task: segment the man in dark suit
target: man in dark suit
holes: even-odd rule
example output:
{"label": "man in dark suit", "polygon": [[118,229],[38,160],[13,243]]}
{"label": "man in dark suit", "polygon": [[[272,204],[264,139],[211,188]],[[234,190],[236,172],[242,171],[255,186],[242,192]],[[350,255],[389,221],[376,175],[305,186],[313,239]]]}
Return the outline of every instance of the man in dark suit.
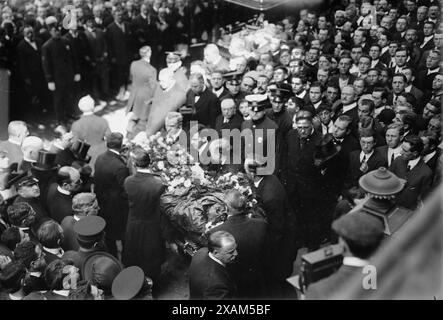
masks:
{"label": "man in dark suit", "polygon": [[341,158],[345,161],[344,168],[347,170],[349,164],[348,162],[350,153],[355,150],[359,150],[360,146],[358,141],[351,132],[351,126],[352,120],[348,115],[343,115],[338,117],[335,121],[332,129],[332,133],[334,140],[334,144],[340,146],[341,150],[340,149]]}
{"label": "man in dark suit", "polygon": [[312,118],[306,115],[301,114],[302,111],[297,114],[296,129],[290,130],[286,136],[287,154],[287,162],[284,166],[284,179],[287,184],[287,193],[297,216],[297,221],[302,229],[305,245],[311,249],[317,247],[323,239],[316,228],[319,228],[320,223],[317,219],[321,216],[317,212],[319,197],[317,190],[322,177],[314,164],[314,156],[315,147],[321,139],[322,133],[314,130]]}
{"label": "man in dark suit", "polygon": [[376,134],[373,130],[369,129],[364,129],[359,132],[359,136],[361,151],[358,150],[351,152],[350,156],[348,174],[345,185],[347,189],[358,186],[358,181],[360,177],[368,172],[375,170],[382,166],[386,167],[387,164],[379,153],[375,150],[376,142]]}
{"label": "man in dark suit", "polygon": [[353,130],[356,128],[359,120],[358,117],[358,109],[356,100],[356,96],[354,87],[350,85],[346,85],[342,90],[341,95],[341,103],[337,105],[337,109],[335,111],[335,119],[342,115],[348,116],[351,120],[351,125],[350,129]]}
{"label": "man in dark suit", "polygon": [[129,67],[132,57],[131,32],[130,25],[126,22],[123,21],[123,11],[117,8],[114,12],[114,21],[106,28],[106,39],[107,41],[109,58],[111,63],[111,73],[113,76],[111,80],[112,86],[112,90],[117,93],[117,99],[122,100],[127,99],[126,89],[129,79]]}
{"label": "man in dark suit", "polygon": [[425,21],[423,25],[423,40],[420,44],[419,46],[421,50],[421,52],[425,52],[425,51],[434,49],[434,39],[433,41],[434,35],[435,25],[433,22],[429,21]]}
{"label": "man in dark suit", "polygon": [[221,101],[220,106],[222,114],[216,117],[215,123],[215,129],[219,134],[220,137],[222,137],[223,131],[221,131],[226,129],[230,131],[234,129],[240,130],[243,120],[242,116],[236,113],[236,108],[234,100],[230,98],[226,98]]}
{"label": "man in dark suit", "polygon": [[136,173],[126,179],[124,183],[124,188],[128,198],[129,204],[128,220],[125,235],[125,244],[122,257],[124,265],[131,266],[135,265],[143,269],[145,275],[151,278],[154,283],[154,289],[157,289],[159,279],[161,270],[161,266],[165,259],[165,240],[162,234],[160,203],[160,197],[165,189],[160,178],[149,172],[150,158],[148,152],[141,148],[138,148],[131,151],[131,160],[136,169]]}
{"label": "man in dark suit", "polygon": [[[369,264],[368,259],[372,256],[379,246],[383,238],[383,233],[384,229],[383,222],[378,217],[362,212],[355,211],[338,218],[332,225],[332,229],[339,235],[339,242],[344,248],[344,254],[343,265],[332,275],[308,286],[305,299],[309,300],[326,299],[331,298],[340,286],[344,286],[349,283],[349,279],[354,279],[359,273],[362,281],[367,274],[363,272],[363,268]],[[362,291],[365,291],[362,287]]]}
{"label": "man in dark suit", "polygon": [[65,39],[61,37],[61,31],[56,22],[48,27],[52,36],[42,47],[42,63],[43,69],[49,90],[53,92],[53,100],[56,118],[59,124],[67,122],[68,118],[73,118],[75,114],[74,102],[75,83],[81,79],[79,66],[72,48],[69,42]]}
{"label": "man in dark suit", "polygon": [[263,280],[264,272],[263,268],[265,260],[267,236],[267,223],[261,219],[247,217],[245,209],[246,200],[238,190],[229,190],[224,198],[228,208],[228,216],[225,222],[209,230],[210,235],[217,231],[226,231],[233,235],[236,240],[239,255],[232,264],[228,268],[231,272],[233,279],[236,283],[238,291],[238,297],[249,299],[263,297],[266,292],[265,285]]}
{"label": "man in dark suit", "polygon": [[93,16],[90,16],[85,19],[86,23],[84,32],[90,48],[90,60],[92,69],[91,74],[92,90],[91,94],[95,101],[105,100],[109,100],[109,78],[108,51],[105,33],[95,25]]}
{"label": "man in dark suit", "polygon": [[105,219],[106,223],[106,244],[110,253],[117,257],[117,254],[121,254],[122,249],[122,242],[126,228],[126,224],[128,212],[128,200],[127,195],[124,189],[124,181],[129,175],[129,171],[123,158],[121,157],[120,152],[122,146],[123,138],[122,134],[118,133],[112,133],[106,138],[106,143],[108,150],[97,158],[95,165],[94,175],[97,197],[100,208],[99,215]]}
{"label": "man in dark suit", "polygon": [[215,126],[215,121],[217,117],[220,113],[220,103],[217,97],[211,90],[206,87],[204,83],[204,79],[202,75],[197,73],[190,76],[190,88],[186,95],[186,106],[193,108],[193,115],[191,116],[191,120],[197,121],[202,124],[209,127],[214,128]]}
{"label": "man in dark suit", "polygon": [[413,210],[418,206],[419,202],[423,200],[427,195],[431,186],[432,180],[432,171],[421,158],[421,154],[424,148],[423,141],[418,136],[410,134],[405,137],[402,144],[402,157],[398,157],[391,165],[390,170],[398,177],[406,180],[406,184],[403,190],[396,196],[396,204],[407,208]]}
{"label": "man in dark suit", "polygon": [[438,148],[439,142],[439,141],[436,135],[432,132],[426,132],[425,134],[421,136],[422,142],[423,140],[424,148],[422,154],[423,160],[433,172],[433,176],[435,176],[440,155],[440,149]]}
{"label": "man in dark suit", "polygon": [[72,199],[73,195],[79,188],[81,184],[80,173],[76,169],[66,166],[59,169],[56,178],[56,183],[51,184],[48,190],[46,204],[47,202],[48,212],[50,217],[59,223],[67,216],[73,215],[72,206]]}
{"label": "man in dark suit", "polygon": [[281,297],[285,297],[289,294],[287,284],[285,279],[291,275],[292,271],[292,265],[297,253],[300,244],[301,236],[298,231],[296,217],[285,190],[282,184],[277,177],[265,171],[267,165],[266,160],[256,155],[253,160],[249,158],[245,160],[246,171],[254,177],[254,184],[253,189],[260,207],[265,211],[266,220],[268,224],[268,242],[267,240],[268,253],[266,261],[264,266],[266,271],[267,289],[271,296],[276,298]]}
{"label": "man in dark suit", "polygon": [[[28,96],[28,103],[34,107],[38,107],[38,109],[33,109],[32,111],[37,112],[41,111],[45,108],[49,107],[49,93],[47,88],[41,62],[42,62],[42,52],[41,54],[42,41],[34,36],[34,32],[32,27],[28,26],[23,29],[24,39],[17,45],[18,62],[22,79],[25,84],[26,93]],[[30,110],[26,109],[28,113]]]}
{"label": "man in dark suit", "polygon": [[192,261],[189,270],[189,281],[190,299],[195,300],[221,300],[232,299],[236,297],[237,291],[235,284],[227,271],[226,266],[235,260],[237,256],[237,246],[236,241],[232,235],[225,231],[218,231],[211,234],[208,241],[208,248],[202,248],[192,257]]}
{"label": "man in dark suit", "polygon": [[386,145],[378,147],[377,150],[379,154],[383,159],[383,161],[387,164],[388,168],[394,161],[397,157],[401,155],[402,148],[401,147],[401,139],[404,134],[404,130],[402,125],[397,123],[391,123],[387,128],[385,136],[386,140]]}
{"label": "man in dark suit", "polygon": [[229,94],[228,90],[226,89],[224,85],[225,80],[224,82],[223,72],[218,70],[214,70],[211,74],[210,79],[211,88],[213,93],[221,100],[221,98]]}
{"label": "man in dark suit", "polygon": [[433,81],[436,76],[440,71],[439,63],[441,59],[441,55],[440,51],[436,50],[432,50],[429,54],[426,60],[426,69],[419,71],[415,80],[415,86],[421,90],[426,94],[432,91],[432,85]]}

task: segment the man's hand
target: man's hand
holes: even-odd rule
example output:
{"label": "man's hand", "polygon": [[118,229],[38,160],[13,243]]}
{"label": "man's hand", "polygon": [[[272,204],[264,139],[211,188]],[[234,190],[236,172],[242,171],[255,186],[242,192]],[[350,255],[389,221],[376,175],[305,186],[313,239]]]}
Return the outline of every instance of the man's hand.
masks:
{"label": "man's hand", "polygon": [[48,85],[48,89],[51,91],[55,91],[56,87],[55,88],[55,83],[53,82],[49,82]]}
{"label": "man's hand", "polygon": [[79,74],[75,74],[74,79],[75,82],[79,82],[81,79],[81,75]]}
{"label": "man's hand", "polygon": [[172,252],[177,254],[179,253],[177,244],[172,242],[173,243],[168,243],[169,247],[169,248]]}

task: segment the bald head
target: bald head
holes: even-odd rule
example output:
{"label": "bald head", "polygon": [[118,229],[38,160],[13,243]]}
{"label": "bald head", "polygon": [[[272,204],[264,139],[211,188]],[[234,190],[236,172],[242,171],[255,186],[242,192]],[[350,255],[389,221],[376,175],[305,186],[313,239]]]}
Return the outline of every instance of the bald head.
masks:
{"label": "bald head", "polygon": [[27,160],[36,161],[37,161],[39,151],[43,149],[43,141],[39,137],[33,136],[28,136],[23,140],[22,145],[22,151],[24,156]]}
{"label": "bald head", "polygon": [[20,144],[22,143],[24,138],[29,134],[27,126],[25,122],[21,121],[11,121],[8,126],[8,134],[9,138],[15,141]]}

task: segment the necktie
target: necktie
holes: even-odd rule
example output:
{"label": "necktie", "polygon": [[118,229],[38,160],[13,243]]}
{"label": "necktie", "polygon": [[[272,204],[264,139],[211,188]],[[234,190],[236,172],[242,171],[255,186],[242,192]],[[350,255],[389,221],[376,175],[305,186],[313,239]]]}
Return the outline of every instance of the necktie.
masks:
{"label": "necktie", "polygon": [[409,166],[408,164],[406,171],[407,173],[410,172],[411,168],[410,164]]}
{"label": "necktie", "polygon": [[307,138],[300,138],[300,150],[303,150],[306,144],[307,140]]}
{"label": "necktie", "polygon": [[230,121],[227,119],[225,117],[223,123],[228,123]]}
{"label": "necktie", "polygon": [[367,158],[366,160],[366,155],[364,155],[362,161],[361,160],[360,170],[361,172],[366,173],[368,169],[368,167],[366,162]]}
{"label": "necktie", "polygon": [[390,164],[392,164],[395,158],[394,155],[394,153],[391,154]]}

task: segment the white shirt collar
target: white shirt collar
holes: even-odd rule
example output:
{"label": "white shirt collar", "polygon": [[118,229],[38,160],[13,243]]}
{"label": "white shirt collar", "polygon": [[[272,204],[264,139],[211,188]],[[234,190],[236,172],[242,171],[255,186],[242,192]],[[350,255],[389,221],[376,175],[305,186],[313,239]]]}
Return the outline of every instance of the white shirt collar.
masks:
{"label": "white shirt collar", "polygon": [[344,257],[343,260],[343,265],[355,267],[363,267],[369,264],[370,263],[366,260],[361,259],[356,257]]}
{"label": "white shirt collar", "polygon": [[91,111],[87,112],[85,112],[84,111],[83,116],[93,115],[95,113]]}
{"label": "white shirt collar", "polygon": [[30,44],[34,49],[37,49],[37,46],[35,40],[32,42],[27,38],[26,37],[24,38],[26,42]]}
{"label": "white shirt collar", "polygon": [[25,156],[24,155],[23,160],[31,163],[35,163],[38,161],[30,159]]}
{"label": "white shirt collar", "polygon": [[411,84],[407,86],[406,86],[404,90],[407,94],[408,93],[410,92],[412,88],[412,84]]}
{"label": "white shirt collar", "polygon": [[57,186],[57,190],[61,193],[65,195],[71,195],[71,192],[63,189],[59,186]]}
{"label": "white shirt collar", "polygon": [[56,294],[67,297],[69,296],[70,290],[55,290],[51,291],[55,294]]}
{"label": "white shirt collar", "polygon": [[423,157],[423,160],[426,164],[436,153],[436,151],[434,151],[428,154]]}
{"label": "white shirt collar", "polygon": [[361,150],[360,157],[360,162],[362,161],[364,156],[366,156],[366,161],[368,161],[373,154],[374,152],[374,150],[372,150],[371,153],[367,154],[366,154],[362,151]]}
{"label": "white shirt collar", "polygon": [[379,55],[382,55],[389,50],[389,46],[385,46],[387,47],[383,47],[381,50],[381,54]]}
{"label": "white shirt collar", "polygon": [[60,258],[61,258],[64,252],[65,251],[61,248],[48,248],[43,246],[43,249],[48,252],[57,256]]}
{"label": "white shirt collar", "polygon": [[373,68],[378,64],[379,60],[380,59],[375,59],[377,60],[372,60],[371,63],[371,68]]}
{"label": "white shirt collar", "polygon": [[213,254],[209,252],[208,254],[210,258],[216,262],[224,267],[225,267],[225,264],[223,263],[218,259],[212,255]]}
{"label": "white shirt collar", "polygon": [[434,73],[438,73],[440,68],[441,67],[438,67],[434,69],[428,69],[427,71],[427,75]]}
{"label": "white shirt collar", "polygon": [[296,98],[297,97],[301,99],[303,99],[305,96],[307,92],[308,91],[304,90],[299,94],[296,94]]}
{"label": "white shirt collar", "polygon": [[152,172],[148,169],[145,169],[139,168],[138,167],[137,172],[142,173],[150,173]]}
{"label": "white shirt collar", "polygon": [[218,97],[220,97],[220,96],[224,89],[223,85],[220,89],[216,90],[212,89],[214,90],[212,90],[214,94]]}
{"label": "white shirt collar", "polygon": [[315,107],[313,108],[318,109],[320,105],[322,102],[321,100],[316,103],[312,105]]}
{"label": "white shirt collar", "polygon": [[116,154],[120,156],[120,153],[115,150],[111,149],[108,149],[109,151]]}
{"label": "white shirt collar", "polygon": [[258,188],[260,184],[263,179],[263,177],[261,177],[258,181],[254,182],[254,186],[257,188]]}
{"label": "white shirt collar", "polygon": [[55,141],[53,144],[53,146],[57,148],[58,149],[62,150],[66,149],[62,147],[58,141]]}
{"label": "white shirt collar", "polygon": [[75,221],[78,221],[82,218],[80,217],[75,214],[74,213],[73,217]]}
{"label": "white shirt collar", "polygon": [[21,144],[13,139],[9,138],[8,141],[9,142],[16,145],[21,146]]}
{"label": "white shirt collar", "polygon": [[420,157],[417,158],[413,160],[411,160],[408,162],[408,166],[410,166],[410,170],[411,170],[417,165],[420,160]]}
{"label": "white shirt collar", "polygon": [[388,147],[388,151],[387,156],[388,164],[391,165],[391,161],[392,153],[394,156],[394,161],[401,153],[402,149],[401,144],[395,148],[392,148]]}
{"label": "white shirt collar", "polygon": [[36,277],[41,277],[42,273],[40,272],[29,272],[30,275]]}
{"label": "white shirt collar", "polygon": [[358,105],[356,104],[358,103],[354,102],[353,103],[346,106],[343,106],[342,113],[345,113],[353,109]]}
{"label": "white shirt collar", "polygon": [[[330,121],[328,125],[324,125],[322,122],[321,126],[322,124],[322,132],[325,136],[326,133],[331,133],[332,131],[333,125],[333,121]],[[328,130],[328,131],[326,130],[327,128]]]}

